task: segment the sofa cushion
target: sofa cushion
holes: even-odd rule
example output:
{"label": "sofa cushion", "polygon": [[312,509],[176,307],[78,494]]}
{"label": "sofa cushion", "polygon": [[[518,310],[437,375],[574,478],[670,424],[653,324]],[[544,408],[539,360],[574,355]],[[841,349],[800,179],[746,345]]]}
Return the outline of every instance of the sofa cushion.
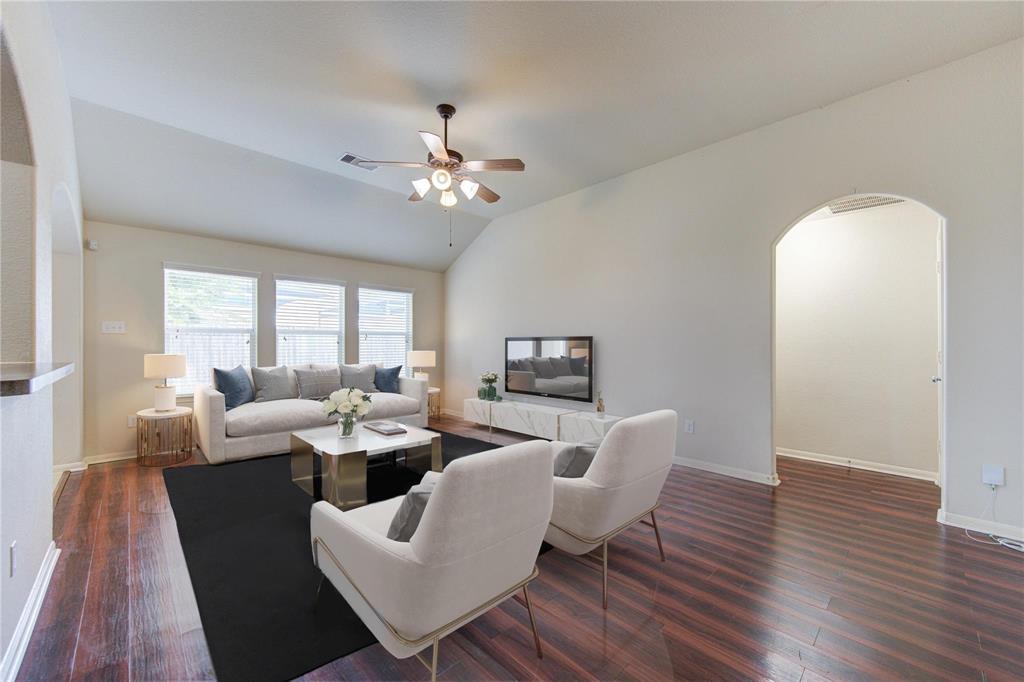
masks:
{"label": "sofa cushion", "polygon": [[325,398],[342,387],[338,368],[324,370],[312,369],[307,370],[299,369],[295,370],[299,391],[299,398],[316,400]]}
{"label": "sofa cushion", "polygon": [[264,402],[275,400],[298,397],[297,391],[293,392],[292,379],[294,372],[287,367],[282,366],[270,369],[252,368],[251,372],[255,391],[255,402]]}
{"label": "sofa cushion", "polygon": [[374,364],[364,364],[360,365],[340,365],[342,386],[346,388],[357,388],[366,393],[376,393],[378,390],[374,383],[376,368]]}
{"label": "sofa cushion", "polygon": [[225,429],[227,436],[234,437],[264,435],[281,432],[288,432],[332,424],[337,422],[337,417],[327,418],[320,401],[297,399],[283,399],[267,402],[252,402],[241,405],[225,414]]}
{"label": "sofa cushion", "polygon": [[215,386],[216,390],[224,394],[225,398],[225,410],[230,411],[243,404],[250,403],[254,400],[253,385],[245,368],[240,365],[230,370],[214,368]]}
{"label": "sofa cushion", "polygon": [[366,419],[389,419],[395,417],[412,415],[421,411],[419,401],[414,398],[402,394],[377,392],[371,395],[371,407]]}

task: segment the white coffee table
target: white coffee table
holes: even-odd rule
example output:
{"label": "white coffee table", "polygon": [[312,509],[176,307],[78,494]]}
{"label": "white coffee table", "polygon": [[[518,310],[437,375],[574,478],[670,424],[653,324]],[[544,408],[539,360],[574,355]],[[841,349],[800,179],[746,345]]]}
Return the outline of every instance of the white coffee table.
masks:
{"label": "white coffee table", "polygon": [[366,476],[368,458],[401,450],[406,450],[405,466],[441,472],[443,466],[440,433],[405,425],[406,433],[392,436],[386,436],[367,429],[363,424],[357,424],[352,438],[339,438],[337,426],[326,426],[291,433],[291,480],[317,500],[326,500],[343,511],[367,504]]}

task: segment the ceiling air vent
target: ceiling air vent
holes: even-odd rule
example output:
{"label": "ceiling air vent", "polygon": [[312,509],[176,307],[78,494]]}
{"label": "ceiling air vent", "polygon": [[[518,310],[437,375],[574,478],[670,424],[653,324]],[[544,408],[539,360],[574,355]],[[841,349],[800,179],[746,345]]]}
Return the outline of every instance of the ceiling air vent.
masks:
{"label": "ceiling air vent", "polygon": [[870,195],[866,196],[860,196],[833,202],[827,205],[832,214],[838,214],[871,208],[894,204],[903,203],[904,199],[886,196],[881,196]]}

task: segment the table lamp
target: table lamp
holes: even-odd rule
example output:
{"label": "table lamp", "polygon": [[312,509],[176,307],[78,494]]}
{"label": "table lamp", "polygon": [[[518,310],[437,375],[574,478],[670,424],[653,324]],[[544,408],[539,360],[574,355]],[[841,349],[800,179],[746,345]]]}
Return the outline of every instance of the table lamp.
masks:
{"label": "table lamp", "polygon": [[[436,355],[435,351],[429,350],[413,350],[407,352],[407,365],[415,370],[415,368],[432,368],[436,366]],[[424,372],[414,372],[414,378],[426,380],[429,385],[429,374]]]}
{"label": "table lamp", "polygon": [[176,406],[176,387],[167,385],[167,378],[186,376],[186,363],[184,355],[174,354],[144,354],[144,377],[148,379],[163,379],[163,385],[155,385],[155,410],[161,412],[174,410]]}

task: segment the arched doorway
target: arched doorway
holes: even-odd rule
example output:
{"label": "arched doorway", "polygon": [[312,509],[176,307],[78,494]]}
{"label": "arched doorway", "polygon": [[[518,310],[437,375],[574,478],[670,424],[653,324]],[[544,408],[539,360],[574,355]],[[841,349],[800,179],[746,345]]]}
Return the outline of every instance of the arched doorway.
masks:
{"label": "arched doorway", "polygon": [[51,201],[52,253],[51,285],[52,289],[51,323],[52,357],[54,362],[73,362],[76,370],[64,380],[53,386],[53,413],[60,416],[53,423],[53,459],[55,477],[59,471],[80,469],[83,456],[83,338],[83,278],[82,241],[78,230],[75,209],[68,186],[62,183],[54,190]]}
{"label": "arched doorway", "polygon": [[[772,472],[778,476],[778,454],[920,478],[930,478],[941,486],[945,475],[945,386],[942,369],[945,362],[945,282],[944,259],[946,221],[938,212],[911,198],[889,194],[856,194],[836,198],[817,206],[786,227],[772,244],[771,341],[772,363]],[[930,463],[924,450],[930,428],[933,458]],[[865,454],[855,457],[858,445]],[[929,398],[932,412],[925,414]]]}

